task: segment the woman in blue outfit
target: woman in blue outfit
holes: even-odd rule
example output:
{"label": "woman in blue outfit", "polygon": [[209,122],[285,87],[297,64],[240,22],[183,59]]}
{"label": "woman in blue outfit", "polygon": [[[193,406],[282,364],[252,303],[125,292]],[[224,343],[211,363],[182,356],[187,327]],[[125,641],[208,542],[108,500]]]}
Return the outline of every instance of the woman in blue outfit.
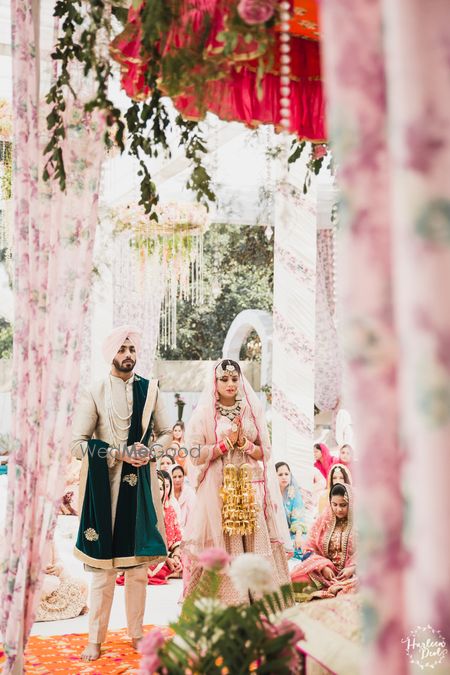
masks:
{"label": "woman in blue outfit", "polygon": [[302,539],[307,530],[303,520],[304,505],[299,486],[292,474],[289,465],[285,462],[278,462],[275,466],[283,499],[284,507],[290,534],[294,547],[294,558],[300,560],[304,559],[302,548]]}

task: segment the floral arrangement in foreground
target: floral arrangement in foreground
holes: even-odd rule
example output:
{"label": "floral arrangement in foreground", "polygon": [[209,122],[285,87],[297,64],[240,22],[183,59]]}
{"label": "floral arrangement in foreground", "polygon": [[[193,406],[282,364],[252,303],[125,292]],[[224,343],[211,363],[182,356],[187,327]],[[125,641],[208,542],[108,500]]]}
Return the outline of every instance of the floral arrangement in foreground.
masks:
{"label": "floral arrangement in foreground", "polygon": [[[197,589],[184,603],[180,618],[170,626],[175,635],[168,641],[160,628],[155,628],[144,637],[140,647],[142,655],[139,675],[239,675],[246,673],[289,675],[301,672],[301,656],[296,644],[305,638],[303,632],[295,623],[281,617],[282,610],[293,603],[293,591],[290,585],[275,590],[272,569],[267,560],[257,554],[247,553],[233,560],[222,549],[208,549],[201,554],[199,561],[205,572]],[[221,577],[225,569],[239,592],[252,598],[252,604],[245,603],[235,606],[226,606],[220,601],[219,592]]]}

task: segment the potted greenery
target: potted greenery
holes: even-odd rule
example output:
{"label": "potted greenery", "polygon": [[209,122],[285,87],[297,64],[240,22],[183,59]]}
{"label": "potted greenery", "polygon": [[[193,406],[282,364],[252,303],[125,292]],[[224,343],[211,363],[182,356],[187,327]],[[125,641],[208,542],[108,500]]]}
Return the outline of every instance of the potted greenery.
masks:
{"label": "potted greenery", "polygon": [[182,399],[180,394],[179,393],[175,393],[175,405],[177,406],[178,412],[178,420],[182,421],[183,414],[183,410],[185,405],[185,401]]}

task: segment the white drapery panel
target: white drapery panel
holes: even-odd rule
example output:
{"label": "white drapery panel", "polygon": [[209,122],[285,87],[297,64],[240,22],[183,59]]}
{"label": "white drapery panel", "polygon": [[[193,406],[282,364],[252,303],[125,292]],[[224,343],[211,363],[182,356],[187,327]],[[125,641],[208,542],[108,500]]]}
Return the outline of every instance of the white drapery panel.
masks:
{"label": "white drapery panel", "polygon": [[449,673],[450,615],[450,567],[447,560],[450,547],[450,491],[447,484],[450,473],[450,314],[448,296],[450,285],[450,79],[449,2],[445,0],[426,3],[420,0],[324,0],[320,3],[330,128],[342,191],[343,281],[342,298],[346,355],[358,457],[356,512],[359,517],[359,567],[364,603],[364,660],[360,667],[364,675],[420,673],[429,668],[438,673]]}
{"label": "white drapery panel", "polygon": [[275,253],[274,264],[274,313],[272,415],[273,452],[276,460],[282,459],[288,462],[300,485],[307,490],[312,490],[312,472],[313,468],[312,451],[314,420],[314,370],[316,251],[316,210],[311,195],[302,195],[299,189],[290,183],[283,183],[277,192],[276,199]]}

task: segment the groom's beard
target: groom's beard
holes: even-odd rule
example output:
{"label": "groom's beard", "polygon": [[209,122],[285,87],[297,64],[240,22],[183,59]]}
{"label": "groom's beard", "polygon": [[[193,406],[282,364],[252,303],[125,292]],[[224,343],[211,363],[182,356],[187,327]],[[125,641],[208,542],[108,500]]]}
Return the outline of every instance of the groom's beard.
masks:
{"label": "groom's beard", "polygon": [[132,371],[134,369],[135,365],[135,360],[126,358],[121,364],[118,360],[114,359],[113,362],[114,367],[120,372],[128,373]]}

